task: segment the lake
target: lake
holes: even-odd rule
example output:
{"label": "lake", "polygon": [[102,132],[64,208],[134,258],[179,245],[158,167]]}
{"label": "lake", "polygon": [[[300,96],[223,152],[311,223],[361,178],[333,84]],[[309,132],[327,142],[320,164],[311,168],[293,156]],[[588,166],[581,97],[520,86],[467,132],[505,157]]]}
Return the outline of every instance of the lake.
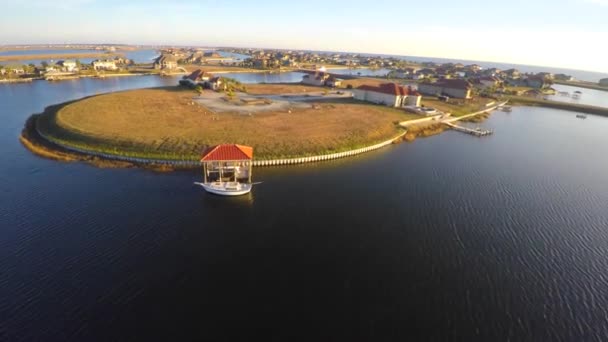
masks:
{"label": "lake", "polygon": [[571,112],[540,108],[514,107],[512,113],[495,112],[482,126],[496,131],[491,137],[478,138],[452,131],[433,137],[396,145],[358,157],[319,164],[254,170],[254,181],[264,181],[248,196],[233,199],[210,196],[192,184],[202,178],[199,170],[163,174],[137,169],[98,169],[82,163],[67,164],[33,156],[17,140],[25,119],[50,104],[111,91],[175,84],[178,78],[148,76],[0,85],[0,148],[1,156],[0,189],[0,341],[214,340],[238,340],[499,341],[604,341],[608,335],[608,281],[604,273],[608,267],[608,161],[606,157],[608,119],[589,115],[588,120],[577,120]]}
{"label": "lake", "polygon": [[[105,52],[98,50],[86,50],[74,49],[70,50],[66,49],[48,49],[46,50],[22,50],[0,51],[0,56],[32,55],[57,54],[64,54],[68,53],[72,54],[91,53],[103,54]],[[151,49],[141,49],[143,50],[125,51],[118,50],[116,53],[124,54],[126,58],[133,60],[137,63],[152,63],[153,61],[159,54],[157,50]],[[58,60],[44,59],[26,59],[28,60],[14,61],[8,61],[0,62],[0,64],[28,64],[32,63],[39,66],[43,62],[55,62]],[[99,58],[79,58],[78,60],[84,64],[88,64]]]}
{"label": "lake", "polygon": [[[545,96],[547,99],[557,101],[571,103],[577,103],[594,106],[603,107],[608,107],[608,92],[599,90],[589,89],[565,85],[555,84],[550,87],[555,89],[559,92],[566,92],[570,94],[570,96],[563,96],[558,94],[554,95]],[[578,99],[570,97],[575,91],[579,91],[582,93]]]}
{"label": "lake", "polygon": [[363,76],[381,76],[379,77],[385,76],[392,70],[388,69],[382,68],[377,69],[363,68],[357,69],[327,69],[327,72],[340,75]]}

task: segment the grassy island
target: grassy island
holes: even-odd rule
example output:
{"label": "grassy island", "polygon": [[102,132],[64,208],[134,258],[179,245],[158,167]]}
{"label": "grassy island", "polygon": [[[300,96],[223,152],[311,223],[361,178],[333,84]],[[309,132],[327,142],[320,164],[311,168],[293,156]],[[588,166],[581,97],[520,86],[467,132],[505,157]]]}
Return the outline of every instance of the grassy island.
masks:
{"label": "grassy island", "polygon": [[[318,88],[299,85],[266,85],[247,85],[247,93],[225,94],[207,91],[200,95],[189,89],[174,87],[143,89],[99,95],[50,107],[45,112],[34,117],[34,124],[38,131],[54,142],[87,150],[133,157],[163,159],[197,160],[202,149],[207,146],[223,143],[235,143],[254,146],[256,159],[287,158],[339,152],[374,144],[393,138],[401,132],[396,123],[418,117],[400,110],[334,97]],[[264,96],[264,101],[272,97],[271,102],[279,103],[283,97],[297,96],[304,101],[297,103],[287,102],[277,109],[243,113],[257,105],[238,99],[247,96]],[[204,101],[215,101],[222,106],[234,105],[239,111],[213,111],[206,106]]]}

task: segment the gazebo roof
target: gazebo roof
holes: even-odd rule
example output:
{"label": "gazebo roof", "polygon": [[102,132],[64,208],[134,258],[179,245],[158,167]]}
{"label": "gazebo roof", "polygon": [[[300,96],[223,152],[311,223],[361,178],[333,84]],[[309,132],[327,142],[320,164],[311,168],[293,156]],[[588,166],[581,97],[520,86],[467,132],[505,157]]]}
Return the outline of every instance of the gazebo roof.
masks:
{"label": "gazebo roof", "polygon": [[201,162],[212,161],[223,161],[246,160],[251,160],[253,157],[253,149],[252,147],[234,144],[223,144],[219,145],[213,146],[204,151],[202,155]]}

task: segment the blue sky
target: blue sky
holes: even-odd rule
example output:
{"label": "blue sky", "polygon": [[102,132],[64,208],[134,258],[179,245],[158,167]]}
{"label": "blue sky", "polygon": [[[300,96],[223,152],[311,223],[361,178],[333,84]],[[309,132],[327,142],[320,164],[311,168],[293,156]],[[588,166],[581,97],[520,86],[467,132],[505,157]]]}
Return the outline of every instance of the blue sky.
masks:
{"label": "blue sky", "polygon": [[5,14],[0,22],[0,44],[61,43],[112,43],[245,46],[258,47],[347,51],[455,58],[551,66],[608,72],[608,0],[515,0],[498,2],[471,0],[395,1],[391,0],[361,1],[357,0],[333,2],[316,0],[297,2],[288,1],[240,1],[200,0],[196,1],[112,0],[10,1],[2,6]]}

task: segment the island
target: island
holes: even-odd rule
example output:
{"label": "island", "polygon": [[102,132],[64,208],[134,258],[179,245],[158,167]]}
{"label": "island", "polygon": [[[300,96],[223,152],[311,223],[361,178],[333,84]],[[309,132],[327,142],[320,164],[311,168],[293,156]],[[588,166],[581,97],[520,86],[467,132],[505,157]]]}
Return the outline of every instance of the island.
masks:
{"label": "island", "polygon": [[29,148],[48,157],[54,156],[58,159],[83,159],[84,155],[56,148],[60,146],[112,155],[153,160],[199,161],[201,150],[209,146],[228,142],[255,147],[257,160],[314,156],[353,150],[395,139],[405,134],[400,122],[420,118],[415,114],[406,112],[400,109],[381,106],[354,100],[340,91],[330,91],[317,87],[284,84],[274,85],[246,85],[246,91],[224,92],[193,90],[186,87],[169,87],[133,90],[94,96],[49,107],[41,114],[32,116],[21,138]]}

